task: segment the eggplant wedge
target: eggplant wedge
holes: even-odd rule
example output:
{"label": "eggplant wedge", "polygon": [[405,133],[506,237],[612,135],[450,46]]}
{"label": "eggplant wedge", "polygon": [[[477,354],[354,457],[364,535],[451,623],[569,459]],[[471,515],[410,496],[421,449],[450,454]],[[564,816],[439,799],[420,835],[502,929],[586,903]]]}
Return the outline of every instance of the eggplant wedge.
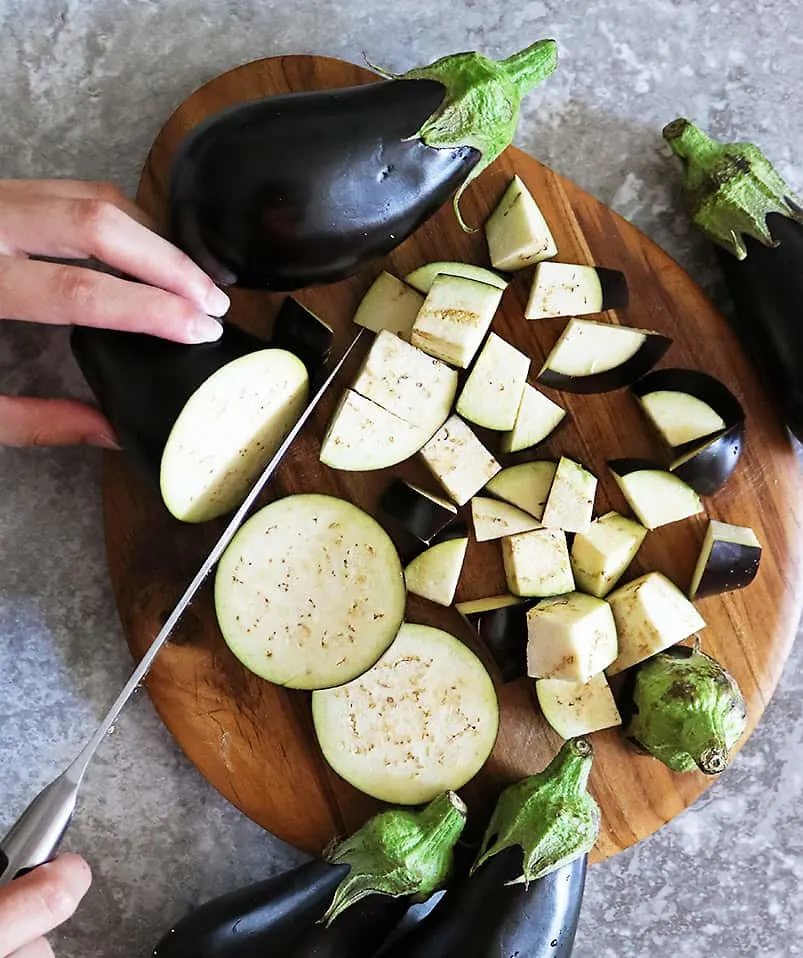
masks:
{"label": "eggplant wedge", "polygon": [[413,901],[424,900],[447,883],[453,869],[454,847],[466,823],[466,807],[456,794],[446,792],[419,811],[392,808],[375,816],[347,840],[335,842],[320,857],[289,871],[206,902],[184,917],[162,937],[153,952],[154,958],[255,958],[280,953],[287,958],[352,958],[359,954],[370,954],[386,939]]}
{"label": "eggplant wedge", "polygon": [[474,600],[456,604],[455,608],[475,631],[487,649],[498,669],[503,683],[513,681],[527,674],[527,611],[536,600],[525,600],[513,595],[501,595],[478,600]]}
{"label": "eggplant wedge", "polygon": [[382,271],[366,292],[359,304],[353,318],[353,322],[376,333],[386,330],[399,336],[405,341],[409,341],[413,323],[424,301],[424,296],[401,280],[386,271]]}
{"label": "eggplant wedge", "polygon": [[755,578],[758,572],[762,549],[760,542],[751,528],[710,520],[688,593],[690,599],[701,598],[747,587]]}
{"label": "eggplant wedge", "polygon": [[608,467],[628,503],[643,526],[650,530],[696,515],[704,511],[703,505],[696,490],[675,473],[665,470],[653,462],[636,458],[622,458],[608,462]]}
{"label": "eggplant wedge", "polygon": [[800,266],[803,256],[803,205],[757,146],[750,143],[722,143],[713,139],[688,120],[680,117],[665,126],[662,134],[684,166],[684,194],[693,223],[714,245],[719,263],[734,304],[729,319],[732,330],[755,367],[765,389],[775,399],[780,417],[799,440],[803,441],[803,378],[800,373],[800,358],[803,354],[803,326],[800,321],[800,305],[803,294],[803,277]]}
{"label": "eggplant wedge", "polygon": [[508,285],[508,280],[495,271],[467,263],[451,261],[436,261],[421,266],[410,272],[404,277],[404,281],[416,290],[425,295],[429,293],[433,282],[438,276],[443,274],[470,279],[505,290]]}
{"label": "eggplant wedge", "polygon": [[744,441],[744,424],[736,423],[729,429],[679,457],[670,464],[670,471],[683,480],[701,496],[711,496],[727,483],[734,471],[741,457]]}
{"label": "eggplant wedge", "polygon": [[625,276],[621,271],[592,266],[544,261],[537,264],[534,271],[529,299],[525,309],[525,317],[530,320],[592,314],[611,309],[625,308],[628,303],[628,289]]}
{"label": "eggplant wedge", "polygon": [[497,206],[485,224],[485,232],[491,264],[497,269],[513,271],[523,269],[535,263],[551,258],[557,254],[557,245],[541,211],[523,181],[516,174],[502,196]]}
{"label": "eggplant wedge", "polygon": [[309,374],[300,359],[285,350],[276,348],[231,323],[225,323],[222,338],[214,343],[186,346],[139,334],[75,327],[71,339],[72,350],[87,381],[125,449],[160,486],[165,505],[176,518],[189,522],[207,521],[236,508],[263,467],[302,412],[308,396]]}
{"label": "eggplant wedge", "polygon": [[462,523],[456,523],[441,534],[436,541],[418,554],[408,563],[404,570],[405,581],[408,593],[425,598],[434,603],[447,607],[452,604],[460,577],[468,545],[468,527]]}
{"label": "eggplant wedge", "polygon": [[492,477],[486,485],[486,491],[534,516],[538,520],[542,519],[545,506],[556,473],[558,462],[550,460],[538,460],[519,464],[505,468]]}
{"label": "eggplant wedge", "polygon": [[429,545],[442,530],[454,520],[457,514],[457,507],[451,502],[400,479],[394,479],[381,495],[379,505],[383,512],[425,545]]}
{"label": "eggplant wedge", "polygon": [[625,387],[646,374],[660,360],[671,344],[670,338],[653,331],[637,329],[609,323],[578,319],[571,319],[545,361],[536,380],[546,387],[564,391],[585,394],[608,392]]}
{"label": "eggplant wedge", "polygon": [[663,439],[676,456],[681,456],[716,438],[745,420],[744,410],[738,400],[724,384],[709,374],[692,369],[668,368],[649,373],[631,386],[631,391],[637,398],[643,410]]}
{"label": "eggplant wedge", "polygon": [[502,61],[493,61],[475,52],[446,57],[398,76],[381,71],[385,79],[355,87],[290,94],[246,102],[217,113],[191,131],[181,145],[171,170],[168,207],[171,239],[221,284],[286,291],[342,280],[398,246],[453,196],[457,215],[460,193],[510,144],[516,129],[521,99],[551,73],[556,65],[556,43],[544,39]]}

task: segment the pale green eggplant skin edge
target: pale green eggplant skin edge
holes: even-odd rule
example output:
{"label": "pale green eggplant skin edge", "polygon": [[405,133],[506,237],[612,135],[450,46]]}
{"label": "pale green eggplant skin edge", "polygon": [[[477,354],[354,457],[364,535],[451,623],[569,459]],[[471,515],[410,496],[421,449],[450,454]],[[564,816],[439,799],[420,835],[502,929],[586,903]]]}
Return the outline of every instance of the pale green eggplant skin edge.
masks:
{"label": "pale green eggplant skin edge", "polygon": [[601,821],[600,808],[586,789],[593,759],[593,747],[587,738],[574,738],[566,741],[547,767],[541,772],[516,782],[502,792],[490,819],[476,860],[472,867],[472,873],[491,857],[512,846],[519,846],[522,850],[522,874],[510,884],[533,882],[590,851],[599,836]]}
{"label": "pale green eggplant skin edge", "polygon": [[323,858],[332,865],[345,864],[351,867],[337,888],[331,903],[322,920],[327,925],[353,904],[371,894],[379,894],[395,897],[409,896],[413,901],[424,901],[435,892],[445,887],[452,874],[454,846],[462,833],[467,820],[467,806],[454,791],[444,791],[420,809],[394,808],[378,813],[349,838],[333,841],[323,853]]}
{"label": "pale green eggplant skin edge", "polygon": [[678,117],[663,128],[662,135],[684,166],[684,197],[694,224],[707,238],[730,253],[738,260],[746,259],[747,253],[744,237],[748,235],[769,248],[778,244],[767,224],[767,217],[774,212],[803,225],[803,205],[758,146],[747,142],[722,143],[709,136],[687,118]]}

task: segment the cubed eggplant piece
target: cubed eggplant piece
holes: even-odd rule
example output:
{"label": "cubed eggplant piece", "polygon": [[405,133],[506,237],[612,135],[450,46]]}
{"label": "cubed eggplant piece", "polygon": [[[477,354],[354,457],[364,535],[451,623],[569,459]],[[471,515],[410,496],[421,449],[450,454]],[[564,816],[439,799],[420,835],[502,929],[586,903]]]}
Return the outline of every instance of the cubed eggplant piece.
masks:
{"label": "cubed eggplant piece", "polygon": [[379,504],[384,513],[396,521],[419,541],[427,545],[431,544],[435,538],[457,516],[457,507],[451,502],[400,479],[394,479],[382,494]]}
{"label": "cubed eggplant piece", "polygon": [[751,528],[710,520],[692,579],[688,595],[693,599],[745,588],[754,580],[758,571],[762,550],[761,544]]}

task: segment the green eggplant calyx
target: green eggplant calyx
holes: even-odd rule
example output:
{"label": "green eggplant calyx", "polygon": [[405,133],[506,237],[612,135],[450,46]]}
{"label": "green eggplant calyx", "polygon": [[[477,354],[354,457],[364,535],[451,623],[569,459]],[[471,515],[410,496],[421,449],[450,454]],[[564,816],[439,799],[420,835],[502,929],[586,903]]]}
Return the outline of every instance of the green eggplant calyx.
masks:
{"label": "green eggplant calyx", "polygon": [[589,851],[598,838],[601,819],[599,807],[586,790],[594,751],[587,739],[568,739],[546,769],[509,786],[502,792],[485,833],[478,856],[471,869],[472,873],[491,857],[509,847],[520,846],[523,852],[522,875],[511,882],[529,884]]}
{"label": "green eggplant calyx", "polygon": [[626,736],[674,771],[683,773],[697,769],[708,775],[720,774],[728,765],[730,751],[744,732],[746,725],[746,704],[738,685],[730,674],[712,658],[698,650],[681,647],[676,650],[660,653],[641,665],[636,674],[633,693],[634,713],[625,732]]}
{"label": "green eggplant calyx", "polygon": [[480,158],[456,192],[454,199],[454,209],[461,227],[468,232],[474,231],[464,222],[459,205],[463,193],[471,181],[481,174],[511,143],[516,131],[522,98],[553,72],[557,64],[557,45],[554,40],[545,38],[504,60],[494,61],[476,52],[459,53],[438,60],[428,66],[413,69],[403,74],[392,74],[370,65],[382,75],[394,79],[424,79],[438,81],[445,89],[445,95],[439,107],[409,139],[419,139],[431,148],[449,148],[472,147],[479,152]]}
{"label": "green eggplant calyx", "polygon": [[451,874],[454,847],[465,826],[467,814],[467,807],[456,793],[446,790],[420,810],[396,808],[380,813],[371,819],[351,837],[331,844],[322,857],[332,864],[347,864],[351,868],[336,890],[332,902],[321,920],[327,925],[353,904],[371,894],[381,894],[393,897],[409,896],[415,901],[424,901],[434,892],[444,887]]}
{"label": "green eggplant calyx", "polygon": [[741,260],[748,256],[744,236],[749,236],[769,247],[777,245],[766,222],[769,213],[778,213],[803,224],[803,208],[788,186],[758,147],[749,143],[721,143],[711,138],[687,119],[679,118],[664,126],[663,137],[684,164],[684,190],[694,224],[710,239]]}

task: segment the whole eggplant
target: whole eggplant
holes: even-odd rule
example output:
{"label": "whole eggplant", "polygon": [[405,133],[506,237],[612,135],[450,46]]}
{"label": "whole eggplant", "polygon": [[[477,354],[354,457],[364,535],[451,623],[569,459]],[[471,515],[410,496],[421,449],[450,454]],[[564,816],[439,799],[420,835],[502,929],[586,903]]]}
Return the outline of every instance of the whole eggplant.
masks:
{"label": "whole eggplant", "polygon": [[467,807],[455,793],[447,790],[421,809],[393,808],[376,815],[350,837],[331,846],[323,856],[297,868],[207,902],[184,917],[163,936],[153,952],[154,958],[263,958],[267,955],[280,955],[284,958],[361,958],[379,947],[403,916],[412,901],[424,900],[447,883],[452,871],[454,847],[465,826]]}
{"label": "whole eggplant", "polygon": [[758,147],[749,143],[721,143],[713,140],[687,119],[679,118],[664,127],[663,136],[684,163],[684,192],[694,223],[715,245],[717,257],[733,301],[732,328],[754,364],[766,390],[776,401],[780,415],[793,434],[803,442],[803,324],[800,320],[800,305],[803,300],[803,210],[801,204]]}
{"label": "whole eggplant", "polygon": [[556,68],[556,44],[545,39],[504,60],[495,62],[477,53],[458,53],[402,75],[383,74],[386,79],[356,87],[276,96],[237,105],[209,118],[186,137],[172,165],[169,198],[170,238],[221,284],[286,291],[341,280],[396,247],[456,193],[455,206],[464,187],[509,145],[515,132],[521,98]]}

